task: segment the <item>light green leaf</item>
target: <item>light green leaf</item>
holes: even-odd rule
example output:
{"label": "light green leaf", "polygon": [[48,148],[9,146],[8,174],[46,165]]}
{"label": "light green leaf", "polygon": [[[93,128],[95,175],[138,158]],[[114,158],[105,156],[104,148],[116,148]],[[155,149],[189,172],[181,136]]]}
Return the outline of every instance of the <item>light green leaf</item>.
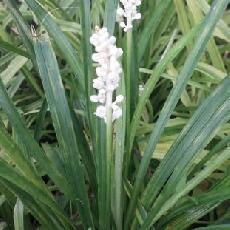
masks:
{"label": "light green leaf", "polygon": [[14,208],[14,229],[17,230],[23,230],[24,228],[24,220],[22,219],[24,219],[23,215],[24,216],[23,212],[24,208],[23,204],[18,198]]}

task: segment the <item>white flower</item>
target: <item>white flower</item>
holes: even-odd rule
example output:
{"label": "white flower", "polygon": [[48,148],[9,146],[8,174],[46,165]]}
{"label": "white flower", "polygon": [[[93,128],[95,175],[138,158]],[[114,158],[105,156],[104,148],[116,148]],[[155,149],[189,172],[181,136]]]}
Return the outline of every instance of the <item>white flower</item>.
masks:
{"label": "white flower", "polygon": [[113,120],[120,118],[122,115],[122,109],[114,103],[113,104],[112,106],[113,110]]}
{"label": "white flower", "polygon": [[106,107],[101,105],[99,106],[98,106],[96,110],[95,115],[101,118],[106,119]]}
{"label": "white flower", "polygon": [[123,95],[120,95],[116,97],[116,101],[114,102],[118,103],[121,103],[124,99]]}
{"label": "white flower", "polygon": [[128,31],[134,26],[132,24],[134,20],[142,19],[141,18],[141,14],[137,12],[137,7],[141,5],[141,0],[120,0],[120,7],[118,7],[117,12],[117,20],[119,23],[120,27],[122,27],[126,33]]}
{"label": "white flower", "polygon": [[105,82],[104,84],[103,78],[99,77],[99,78],[93,80],[93,86],[94,88],[99,90],[104,88],[105,86]]}
{"label": "white flower", "polygon": [[116,39],[114,36],[110,36],[106,28],[101,28],[103,29],[96,28],[96,32],[92,35],[90,39],[90,43],[95,46],[95,52],[92,56],[92,60],[98,64],[98,66],[96,69],[97,78],[93,80],[93,87],[98,91],[98,95],[92,95],[89,100],[96,103],[101,103],[96,110],[95,115],[107,121],[107,112],[112,109],[112,121],[116,120],[122,116],[122,109],[116,104],[122,102],[124,98],[122,95],[117,96],[115,101],[113,103],[113,95],[114,91],[118,88],[120,80],[120,74],[122,73],[122,69],[120,64],[118,60],[122,55],[123,53],[122,49],[116,47],[115,42],[116,44]]}

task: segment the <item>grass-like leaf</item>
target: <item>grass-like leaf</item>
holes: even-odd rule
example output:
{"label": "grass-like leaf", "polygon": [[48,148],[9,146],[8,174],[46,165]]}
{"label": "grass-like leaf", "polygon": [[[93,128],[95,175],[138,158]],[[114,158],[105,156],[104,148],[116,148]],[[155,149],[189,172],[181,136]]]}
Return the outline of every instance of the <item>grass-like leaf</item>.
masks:
{"label": "grass-like leaf", "polygon": [[77,54],[75,49],[74,49],[65,35],[60,29],[54,21],[52,17],[53,16],[50,16],[48,12],[46,12],[38,2],[34,0],[26,0],[26,2],[31,9],[35,14],[39,20],[41,24],[41,25],[45,26],[46,30],[50,33],[58,47],[62,53],[63,56],[65,57],[73,71],[78,80],[79,86],[77,84],[77,88],[80,90],[84,90],[84,84],[82,63],[78,55]]}
{"label": "grass-like leaf", "polygon": [[14,224],[15,230],[23,230],[24,228],[24,222],[23,217],[24,219],[23,209],[24,211],[23,203],[18,199],[15,205],[14,210]]}
{"label": "grass-like leaf", "polygon": [[134,186],[133,193],[129,207],[127,215],[126,224],[126,228],[132,217],[132,213],[134,212],[138,194],[139,194],[143,178],[146,173],[148,165],[154,150],[166,123],[176,105],[181,93],[182,93],[188,81],[191,76],[200,56],[202,55],[215,27],[218,20],[221,17],[226,6],[229,1],[225,0],[221,0],[219,1],[215,1],[211,10],[203,22],[200,31],[200,35],[197,39],[195,43],[192,51],[188,57],[182,70],[180,74],[177,79],[177,83],[171,92],[160,114],[160,117],[150,137],[150,140],[146,148],[137,176]]}
{"label": "grass-like leaf", "polygon": [[44,41],[42,40],[35,41],[35,45],[34,45],[37,63],[40,74],[45,92],[46,97],[51,113],[53,121],[60,147],[63,151],[63,158],[66,174],[69,182],[73,188],[76,197],[72,197],[77,200],[79,211],[84,222],[87,227],[93,227],[92,219],[90,211],[89,203],[86,190],[84,180],[83,168],[80,162],[80,157],[79,148],[77,144],[72,120],[70,111],[59,71],[58,65],[53,51],[49,42],[48,38],[44,38]]}
{"label": "grass-like leaf", "polygon": [[[130,229],[172,229],[179,230],[204,226],[208,229],[228,229],[229,225],[221,225],[230,217],[226,205],[229,198],[229,177],[230,109],[230,79],[227,73],[230,71],[229,46],[230,37],[228,4],[230,0],[143,0],[139,1],[101,0],[81,0],[77,1],[55,0],[27,0],[23,1],[5,0],[0,5],[0,217],[0,227],[20,229],[55,229],[60,230],[85,229],[89,230]],[[105,26],[109,33],[99,40],[94,50],[90,43],[90,36]],[[113,42],[124,51],[119,61],[122,67],[122,73],[118,76],[114,67],[118,65],[113,58],[116,50],[113,46]],[[99,80],[103,78],[106,83],[117,87],[112,96],[113,105],[110,109],[106,98],[111,87],[106,87]],[[104,109],[100,105],[107,107],[106,122],[94,113]],[[99,104],[91,103],[90,96],[99,93]],[[122,117],[113,121],[110,115],[119,115],[121,111],[116,105],[122,109]],[[126,23],[131,25],[129,30],[122,28]],[[122,102],[114,101],[122,98],[117,95],[125,96]],[[100,59],[99,64],[94,63],[94,57]],[[115,36],[106,43],[108,36]]]}

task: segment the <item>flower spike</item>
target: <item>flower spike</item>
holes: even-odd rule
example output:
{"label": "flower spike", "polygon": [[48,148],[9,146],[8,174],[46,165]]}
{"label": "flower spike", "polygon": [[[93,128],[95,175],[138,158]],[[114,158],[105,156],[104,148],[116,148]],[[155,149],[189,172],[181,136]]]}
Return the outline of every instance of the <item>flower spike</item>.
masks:
{"label": "flower spike", "polygon": [[124,30],[126,32],[132,29],[133,27],[132,23],[133,23],[134,20],[137,20],[141,18],[141,14],[137,12],[137,7],[141,5],[141,0],[120,0],[120,7],[118,7],[117,12],[117,21],[119,22],[120,28],[121,26]]}
{"label": "flower spike", "polygon": [[106,114],[108,109],[112,109],[112,119],[113,121],[117,119],[122,116],[122,110],[117,104],[122,102],[124,98],[122,95],[117,96],[115,101],[113,101],[113,95],[114,91],[118,88],[120,80],[120,74],[122,73],[122,69],[118,59],[122,56],[123,52],[121,48],[117,48],[115,44],[117,39],[113,36],[110,36],[106,28],[98,29],[100,28],[96,27],[95,32],[90,38],[90,42],[95,48],[95,52],[92,56],[92,60],[98,64],[96,71],[97,78],[93,80],[93,87],[98,91],[98,95],[92,95],[90,98],[91,102],[101,103],[96,110],[95,115],[105,120],[106,123]]}

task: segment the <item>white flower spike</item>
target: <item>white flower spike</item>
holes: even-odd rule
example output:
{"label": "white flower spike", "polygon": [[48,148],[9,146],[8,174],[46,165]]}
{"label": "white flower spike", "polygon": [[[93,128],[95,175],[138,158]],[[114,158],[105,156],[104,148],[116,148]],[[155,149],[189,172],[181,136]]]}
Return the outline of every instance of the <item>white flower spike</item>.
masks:
{"label": "white flower spike", "polygon": [[121,26],[124,30],[126,32],[132,29],[133,27],[132,23],[133,23],[134,20],[137,20],[141,18],[141,14],[137,12],[137,7],[141,5],[141,0],[120,0],[120,7],[118,7],[117,12],[117,21],[119,22],[120,28]]}
{"label": "white flower spike", "polygon": [[113,101],[113,95],[114,91],[118,88],[120,79],[120,74],[122,73],[122,69],[120,64],[118,60],[122,55],[123,53],[122,49],[116,47],[115,42],[116,44],[116,39],[114,36],[110,36],[106,28],[99,29],[97,26],[95,32],[90,38],[90,42],[95,48],[95,52],[92,56],[92,60],[98,64],[98,66],[96,69],[97,78],[93,80],[93,87],[98,91],[98,95],[92,95],[90,98],[91,101],[97,103],[102,103],[97,108],[95,114],[97,116],[104,119],[106,123],[106,115],[108,110],[112,109],[112,120],[114,121],[122,116],[122,110],[117,104],[122,102],[124,98],[122,95],[117,96],[115,101]]}

